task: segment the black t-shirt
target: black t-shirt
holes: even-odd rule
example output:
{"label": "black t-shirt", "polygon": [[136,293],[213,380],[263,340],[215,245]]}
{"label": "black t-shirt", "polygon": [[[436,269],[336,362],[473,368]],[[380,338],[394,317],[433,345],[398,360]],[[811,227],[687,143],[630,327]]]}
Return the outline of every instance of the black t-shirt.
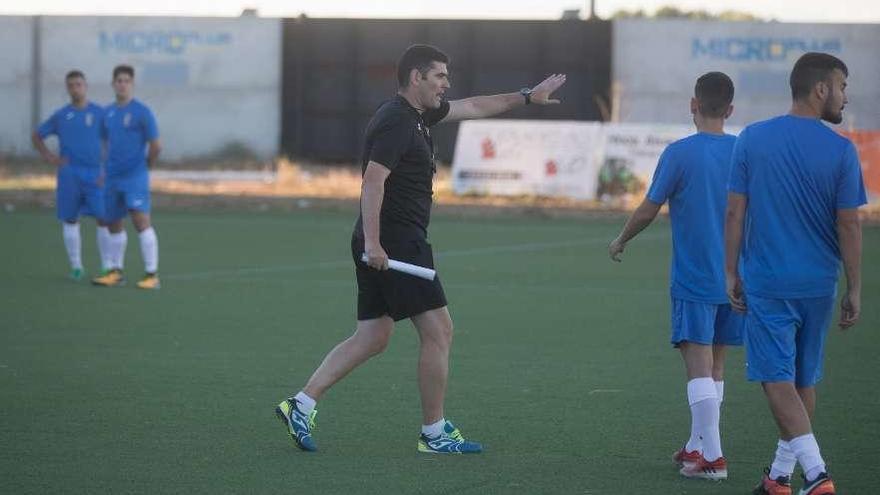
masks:
{"label": "black t-shirt", "polygon": [[[400,95],[380,105],[366,129],[364,150],[362,156],[362,174],[366,169],[368,162],[373,161],[387,167],[391,172],[385,183],[384,195],[380,213],[380,242],[393,242],[426,239],[433,194],[432,184],[435,171],[433,146],[429,128],[443,119],[449,112],[449,101],[443,101],[438,109],[430,109],[421,114]],[[364,238],[361,214],[354,227],[354,237]]]}

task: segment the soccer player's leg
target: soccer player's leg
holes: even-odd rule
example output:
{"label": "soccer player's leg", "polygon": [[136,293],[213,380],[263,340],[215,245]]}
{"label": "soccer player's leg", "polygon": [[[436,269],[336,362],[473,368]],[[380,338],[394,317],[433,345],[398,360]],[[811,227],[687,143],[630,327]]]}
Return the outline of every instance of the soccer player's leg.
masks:
{"label": "soccer player's leg", "polygon": [[389,316],[381,317],[358,321],[354,334],[336,346],[327,354],[321,364],[312,375],[304,388],[298,393],[282,402],[276,409],[276,414],[283,422],[290,436],[298,447],[307,451],[316,451],[317,447],[312,437],[316,404],[327,390],[368,359],[384,351],[392,334],[394,322]]}
{"label": "soccer player's leg", "polygon": [[[430,281],[397,272],[387,272],[387,283],[383,285],[385,297],[388,302],[390,315],[396,320],[410,318],[420,337],[420,349],[418,369],[418,378],[423,417],[421,432],[417,445],[418,452],[426,453],[477,453],[482,451],[482,444],[466,440],[455,426],[445,419],[443,410],[448,373],[448,359],[452,341],[453,325],[447,307],[447,301],[439,276]],[[428,242],[421,240],[386,246],[389,257],[425,267],[434,268],[432,249]]]}
{"label": "soccer player's leg", "polygon": [[[835,296],[827,296],[799,300],[792,302],[801,318],[801,324],[796,334],[795,385],[806,412],[811,422],[815,411],[816,403],[815,385],[822,379],[825,341],[832,321],[835,301]],[[803,470],[803,487],[799,493],[803,495],[827,495],[835,493],[834,483],[829,475],[815,438],[811,434],[809,439],[793,439],[789,443]]]}
{"label": "soccer player's leg", "polygon": [[109,233],[107,257],[110,263],[110,270],[103,274],[91,280],[94,285],[109,287],[118,287],[125,284],[123,269],[127,239],[127,235],[122,222],[127,212],[123,194],[115,183],[107,182],[104,193],[104,222],[108,227]]}
{"label": "soccer player's leg", "polygon": [[150,216],[151,202],[149,187],[149,178],[147,174],[143,174],[128,180],[124,194],[126,207],[130,212],[133,224],[138,232],[139,240],[144,267],[144,276],[137,284],[137,288],[155,290],[161,287],[158,272],[159,250],[158,238],[155,230],[152,225]]}
{"label": "soccer player's leg", "polygon": [[276,414],[285,425],[285,429],[299,448],[309,451],[318,450],[312,435],[316,403],[327,390],[358,366],[370,358],[382,352],[387,346],[394,328],[394,320],[388,315],[389,311],[383,292],[383,282],[387,274],[370,269],[360,262],[360,255],[363,251],[363,245],[352,239],[352,255],[356,268],[358,291],[357,309],[358,321],[354,334],[336,346],[325,357],[320,365],[314,372],[303,389],[277,406]]}
{"label": "soccer player's leg", "polygon": [[103,184],[99,183],[101,171],[93,171],[79,181],[83,191],[86,214],[95,218],[96,222],[96,239],[101,265],[101,274],[105,276],[113,267],[113,263],[110,255],[111,251],[110,242],[110,233],[105,220],[105,201]]}
{"label": "soccer player's leg", "polygon": [[56,199],[56,209],[57,217],[62,223],[62,236],[70,267],[70,278],[77,281],[83,278],[83,268],[81,252],[81,239],[79,217],[81,202],[81,193],[78,186],[75,171],[72,166],[66,165],[59,168],[57,174]]}
{"label": "soccer player's leg", "polygon": [[[779,429],[782,442],[778,443],[777,456],[766,477],[771,480],[787,479],[794,466],[784,458],[793,454],[806,473],[805,487],[800,493],[813,495],[834,493],[833,483],[828,476],[811,425],[809,415],[796,385],[801,388],[809,388],[809,381],[821,377],[821,366],[815,361],[807,368],[800,366],[798,354],[802,352],[797,343],[805,326],[805,310],[800,301],[772,299],[750,296],[745,339],[747,355],[748,378],[753,381],[760,381]],[[810,354],[821,359],[821,349],[815,346]],[[798,369],[803,369],[806,373],[800,378]]]}
{"label": "soccer player's leg", "polygon": [[417,445],[418,452],[427,453],[478,453],[482,451],[481,443],[466,440],[457,428],[449,421],[445,419],[443,409],[448,373],[448,359],[452,341],[453,325],[447,307],[445,306],[416,314],[411,318],[420,336],[420,352],[418,370],[418,378],[423,414],[423,426]]}
{"label": "soccer player's leg", "polygon": [[719,405],[715,383],[713,379],[713,356],[714,324],[716,313],[715,305],[673,298],[671,315],[672,319],[671,343],[680,349],[685,366],[688,380],[687,385],[688,402],[691,414],[691,435],[685,446],[674,454],[673,459],[681,468],[680,473],[687,477],[710,479],[716,480],[726,478],[726,462],[721,451],[719,427]]}

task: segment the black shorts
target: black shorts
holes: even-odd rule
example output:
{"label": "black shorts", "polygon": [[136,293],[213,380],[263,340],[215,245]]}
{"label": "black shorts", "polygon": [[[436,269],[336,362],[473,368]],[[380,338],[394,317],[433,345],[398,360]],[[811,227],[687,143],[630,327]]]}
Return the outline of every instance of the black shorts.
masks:
{"label": "black shorts", "polygon": [[[447,305],[445,294],[438,276],[432,281],[391,270],[383,271],[375,270],[360,260],[364,250],[364,240],[352,237],[352,255],[355,263],[358,288],[358,301],[357,320],[375,319],[387,315],[396,322]],[[431,245],[425,240],[382,243],[389,258],[434,269],[434,264]]]}

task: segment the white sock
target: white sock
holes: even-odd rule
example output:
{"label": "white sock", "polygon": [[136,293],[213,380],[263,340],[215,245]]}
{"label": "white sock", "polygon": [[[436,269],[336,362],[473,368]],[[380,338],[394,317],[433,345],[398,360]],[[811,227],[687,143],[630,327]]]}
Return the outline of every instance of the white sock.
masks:
{"label": "white sock", "polygon": [[721,381],[715,381],[714,383],[716,390],[717,398],[719,402],[719,403],[723,403],[724,395],[724,382],[723,380]]}
{"label": "white sock", "polygon": [[302,391],[300,391],[293,397],[298,403],[300,411],[307,415],[311,414],[314,409],[316,405],[316,401]]}
{"label": "white sock", "polygon": [[127,243],[127,234],[125,230],[118,233],[111,233],[110,236],[111,243],[110,244],[110,258],[112,262],[112,267],[116,269],[122,270],[124,266],[125,254]]}
{"label": "white sock", "polygon": [[781,439],[779,439],[774,460],[771,466],[769,477],[774,480],[782,476],[791,476],[793,473],[797,460],[797,459],[788,442]]}
{"label": "white sock", "polygon": [[691,425],[690,436],[684,448],[686,452],[702,452],[702,444],[698,424],[695,416],[692,410],[691,419]]}
{"label": "white sock", "polygon": [[720,407],[714,382],[711,377],[695,378],[688,382],[688,397],[692,415],[692,419],[701,438],[703,457],[710,462],[722,457],[719,426],[720,416]]}
{"label": "white sock", "polygon": [[442,433],[445,425],[446,419],[442,418],[435,423],[428,425],[422,425],[422,434],[431,438],[440,436]]}
{"label": "white sock", "polygon": [[791,449],[794,453],[803,470],[805,478],[809,482],[815,480],[818,475],[826,471],[826,467],[824,461],[821,456],[818,444],[814,435],[811,433],[791,439],[788,443]]}
{"label": "white sock", "polygon": [[150,227],[139,233],[141,251],[145,266],[145,272],[153,274],[157,272],[158,268],[158,241],[154,227]]}
{"label": "white sock", "polygon": [[70,264],[72,269],[81,269],[83,268],[81,256],[81,245],[80,226],[78,222],[71,224],[63,221],[63,237],[64,243],[68,256]]}
{"label": "white sock", "polygon": [[98,225],[96,231],[96,235],[99,254],[101,261],[102,270],[108,270],[113,268],[113,262],[111,254],[112,250],[111,243],[112,243],[109,230],[106,226],[102,226]]}

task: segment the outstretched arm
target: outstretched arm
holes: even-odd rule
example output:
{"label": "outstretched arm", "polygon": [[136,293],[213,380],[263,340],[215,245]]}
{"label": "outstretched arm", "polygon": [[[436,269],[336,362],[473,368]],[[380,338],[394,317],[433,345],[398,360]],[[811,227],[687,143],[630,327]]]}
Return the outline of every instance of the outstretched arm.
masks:
{"label": "outstretched arm", "polygon": [[[518,92],[486,96],[478,96],[457,100],[450,101],[450,111],[441,122],[451,122],[489,117],[506,112],[515,108],[526,104],[526,99],[523,94]],[[552,94],[565,83],[567,77],[563,74],[553,74],[533,88],[530,97],[531,103],[539,105],[559,104],[559,100],[551,98]]]}
{"label": "outstretched arm", "polygon": [[654,220],[662,205],[653,202],[646,198],[629,218],[621,232],[609,245],[609,255],[613,261],[621,262],[620,255],[625,250],[626,243],[647,227]]}

